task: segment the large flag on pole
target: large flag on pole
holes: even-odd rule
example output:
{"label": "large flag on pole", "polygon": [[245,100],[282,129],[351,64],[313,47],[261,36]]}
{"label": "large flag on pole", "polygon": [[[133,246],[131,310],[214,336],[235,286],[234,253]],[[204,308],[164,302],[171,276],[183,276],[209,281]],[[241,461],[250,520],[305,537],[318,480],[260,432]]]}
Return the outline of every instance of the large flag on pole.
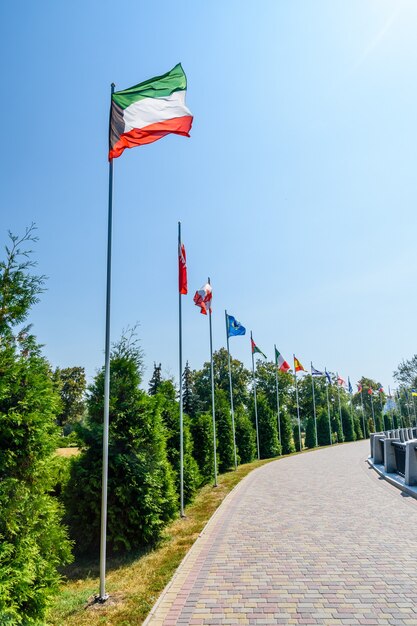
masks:
{"label": "large flag on pole", "polygon": [[279,370],[283,372],[287,372],[290,370],[290,366],[285,360],[282,355],[277,349],[275,346],[275,352],[276,366],[277,364]]}
{"label": "large flag on pole", "polygon": [[226,313],[227,331],[227,337],[245,335],[246,329],[240,322],[236,320],[236,318]]}
{"label": "large flag on pole", "polygon": [[201,310],[200,313],[205,315],[209,312],[211,313],[212,289],[210,284],[206,283],[200,290],[197,290],[194,296],[194,301],[195,305],[200,307]]}
{"label": "large flag on pole", "polygon": [[173,69],[161,76],[154,77],[127,89],[112,94],[109,142],[109,160],[119,157],[125,149],[154,142],[171,133],[188,137],[192,124],[193,118],[191,113],[185,104],[187,80],[181,64],[177,64]]}

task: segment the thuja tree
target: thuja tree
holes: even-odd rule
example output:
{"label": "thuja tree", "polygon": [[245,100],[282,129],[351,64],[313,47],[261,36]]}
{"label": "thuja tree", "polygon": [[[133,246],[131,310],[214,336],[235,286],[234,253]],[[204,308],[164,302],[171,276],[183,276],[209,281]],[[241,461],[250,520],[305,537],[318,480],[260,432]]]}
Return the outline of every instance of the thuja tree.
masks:
{"label": "thuja tree", "polygon": [[[171,380],[160,381],[158,392],[155,396],[155,400],[158,404],[167,433],[167,457],[175,473],[175,481],[177,494],[180,495],[180,433],[179,404],[175,401],[176,390]],[[190,502],[198,487],[201,483],[201,478],[197,462],[193,456],[193,443],[189,424],[190,420],[187,414],[183,413],[183,466],[184,488],[184,499],[185,503]]]}
{"label": "thuja tree", "polygon": [[[110,368],[109,447],[108,492],[108,520],[107,537],[110,550],[131,551],[158,541],[164,526],[177,512],[177,501],[172,470],[167,458],[166,443],[167,433],[162,421],[160,404],[140,389],[142,362],[142,354],[134,334],[125,334],[112,350]],[[99,544],[100,524],[104,371],[99,371],[89,391],[87,427],[82,431],[86,447],[73,463],[71,474],[65,493],[65,499],[71,531],[77,543],[78,550],[96,550]]]}
{"label": "thuja tree", "polygon": [[43,277],[31,275],[33,265],[27,245],[36,240],[32,226],[21,239],[11,235],[11,245],[6,248],[6,259],[0,262],[0,617],[3,624],[38,624],[42,622],[49,602],[59,583],[58,567],[71,560],[70,547],[65,528],[61,524],[61,512],[58,501],[49,494],[52,487],[50,467],[58,436],[56,421],[60,400],[52,379],[50,368],[28,327],[18,330],[17,326],[26,320],[31,306],[36,302],[42,289]]}
{"label": "thuja tree", "polygon": [[241,405],[236,408],[234,415],[235,421],[235,428],[236,444],[241,464],[242,463],[249,463],[255,458],[256,452],[256,435],[252,424],[246,410]]}
{"label": "thuja tree", "polygon": [[[264,394],[261,392],[257,394],[257,410],[258,424],[259,442],[260,458],[269,458],[277,456],[281,454],[281,447],[278,440],[276,416],[270,408],[266,398]],[[252,401],[252,420],[255,425],[255,413],[254,404]]]}
{"label": "thuja tree", "polygon": [[[217,389],[215,397],[216,421],[216,431],[218,447],[219,463],[219,471],[224,472],[234,467],[235,465],[233,432],[230,408],[226,394],[222,389]],[[236,460],[239,464],[239,459]]]}

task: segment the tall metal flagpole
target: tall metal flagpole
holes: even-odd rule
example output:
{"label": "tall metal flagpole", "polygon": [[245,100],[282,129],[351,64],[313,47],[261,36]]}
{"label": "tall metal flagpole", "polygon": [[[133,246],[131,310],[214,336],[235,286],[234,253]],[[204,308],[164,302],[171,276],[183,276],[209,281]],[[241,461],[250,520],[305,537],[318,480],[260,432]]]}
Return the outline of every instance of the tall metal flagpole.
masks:
{"label": "tall metal flagpole", "polygon": [[315,398],[315,394],[314,381],[312,371],[313,367],[311,361],[311,373],[312,387],[313,407],[314,416],[315,430],[315,435],[316,447],[318,447],[318,441],[317,426],[316,411]]}
{"label": "tall metal flagpole", "polygon": [[373,420],[374,424],[375,432],[377,432],[376,425],[375,415],[374,411],[373,400],[373,391],[371,388],[372,393],[370,394],[371,400],[371,404]]}
{"label": "tall metal flagpole", "polygon": [[[215,411],[214,379],[213,353],[212,344],[212,331],[211,308],[211,303],[210,301],[209,312],[209,321],[210,343],[211,370],[211,379],[212,401],[212,411],[213,433],[214,459],[214,486],[217,487],[218,486],[217,479],[217,457],[216,434]],[[208,276],[208,283],[210,286],[210,279]]]}
{"label": "tall metal flagpole", "polygon": [[349,377],[350,392],[349,390],[350,398],[350,411],[353,429],[355,428],[354,422],[353,411],[353,392],[352,387],[350,383],[350,379]]}
{"label": "tall metal flagpole", "polygon": [[260,451],[259,438],[258,423],[257,404],[256,383],[254,363],[254,355],[252,347],[253,338],[252,337],[252,330],[251,332],[251,342],[252,364],[253,377],[254,399],[255,417],[256,431],[257,445],[257,449],[258,461],[260,458]]}
{"label": "tall metal flagpole", "polygon": [[409,423],[411,427],[411,415],[409,406],[408,395],[406,390],[404,387],[404,394],[406,402],[407,412],[409,420]]}
{"label": "tall metal flagpole", "polygon": [[[392,428],[394,431],[394,412],[392,409],[391,416],[391,422]],[[388,386],[389,394],[389,399],[392,400],[391,392],[390,390],[390,386]],[[391,407],[391,403],[390,401],[390,405]],[[417,423],[416,424],[417,426]]]}
{"label": "tall metal flagpole", "polygon": [[413,392],[411,392],[412,403],[414,412],[415,422],[415,427],[417,427],[417,418],[415,402],[415,396],[413,396]]}
{"label": "tall metal flagpole", "polygon": [[[185,517],[184,508],[184,467],[183,444],[183,393],[182,376],[183,372],[182,363],[182,310],[181,291],[179,288],[179,392],[180,426],[180,514],[182,518]],[[180,259],[181,253],[181,222],[178,222],[178,253]]]}
{"label": "tall metal flagpole", "polygon": [[403,423],[401,407],[401,400],[399,392],[399,390],[397,390],[397,397],[398,403],[399,421],[399,427],[401,428],[403,427]]}
{"label": "tall metal flagpole", "polygon": [[364,437],[366,440],[367,436],[367,432],[365,418],[365,414],[363,400],[362,384],[361,386],[360,396],[361,400],[362,415],[363,421]]}
{"label": "tall metal flagpole", "polygon": [[[333,445],[331,427],[331,423],[330,406],[328,388],[330,384],[326,374],[327,383],[326,384],[326,395],[327,401],[328,415],[329,427],[330,445]],[[325,367],[325,372],[327,372],[326,368]]]}
{"label": "tall metal flagpole", "polygon": [[279,393],[279,386],[278,367],[277,352],[276,345],[274,345],[274,349],[276,368],[275,367],[276,379],[276,384],[277,406],[277,418],[278,422],[279,440],[281,447],[281,454],[282,452],[281,430],[280,414]]}
{"label": "tall metal flagpole", "polygon": [[234,416],[233,393],[232,385],[231,366],[231,361],[229,345],[229,336],[228,317],[226,309],[225,311],[226,333],[227,341],[228,361],[229,377],[230,395],[231,409],[232,427],[233,435],[234,451],[235,469],[237,469],[237,454],[236,448],[235,425]]}
{"label": "tall metal flagpole", "polygon": [[384,430],[385,430],[385,421],[383,413],[383,410],[382,397],[380,389],[379,392],[378,390],[380,402],[381,414],[381,418]]}
{"label": "tall metal flagpole", "polygon": [[[111,267],[112,245],[112,210],[113,188],[113,158],[109,162],[108,217],[107,256],[106,299],[105,345],[105,361],[104,394],[103,437],[102,474],[101,528],[100,541],[100,588],[98,602],[105,602],[108,597],[105,590],[106,564],[106,540],[107,516],[108,463],[109,421],[110,372],[110,323],[111,301]],[[115,87],[115,83],[111,83],[111,96],[113,95]]]}
{"label": "tall metal flagpole", "polygon": [[338,372],[336,372],[336,376],[337,378],[336,382],[338,394],[338,398],[339,412],[341,426],[343,441],[344,439],[344,434],[343,423],[341,407],[340,392],[339,377]]}
{"label": "tall metal flagpole", "polygon": [[300,453],[302,450],[301,427],[300,422],[299,402],[298,397],[298,389],[296,372],[295,359],[295,354],[293,354],[294,364],[294,373],[296,392],[296,399],[297,415],[298,421],[299,439]]}

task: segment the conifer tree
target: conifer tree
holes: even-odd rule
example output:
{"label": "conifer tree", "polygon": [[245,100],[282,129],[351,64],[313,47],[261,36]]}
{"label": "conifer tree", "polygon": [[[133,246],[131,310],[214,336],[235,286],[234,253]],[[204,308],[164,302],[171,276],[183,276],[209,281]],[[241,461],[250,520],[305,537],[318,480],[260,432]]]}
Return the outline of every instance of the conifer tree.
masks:
{"label": "conifer tree", "polygon": [[319,446],[330,445],[331,443],[329,428],[328,411],[323,407],[317,407],[317,428],[318,442]]}
{"label": "conifer tree", "polygon": [[[281,454],[281,446],[278,440],[277,429],[276,416],[270,408],[265,396],[262,392],[257,394],[257,408],[258,422],[259,440],[260,456],[262,459],[274,457]],[[252,421],[255,423],[254,403],[252,403]]]}
{"label": "conifer tree", "polygon": [[184,369],[183,376],[183,410],[192,420],[196,416],[198,409],[198,398],[194,390],[193,372],[191,370],[187,361]]}
{"label": "conifer tree", "polygon": [[[291,421],[290,415],[286,409],[282,408],[280,411],[281,435],[281,440],[282,454],[290,454],[295,452],[295,446]],[[298,430],[297,432],[297,438],[298,436]]]}
{"label": "conifer tree", "polygon": [[37,240],[32,225],[21,239],[10,234],[11,244],[6,250],[6,260],[0,262],[0,622],[6,624],[31,625],[42,623],[46,609],[61,579],[56,568],[70,561],[70,546],[65,529],[61,524],[62,512],[57,500],[49,494],[52,487],[51,469],[59,433],[56,423],[60,402],[51,374],[51,370],[28,326],[20,330],[16,327],[26,320],[31,306],[37,302],[45,277],[31,275],[31,268],[35,265],[30,259],[31,251],[26,247]]}
{"label": "conifer tree", "polygon": [[[114,345],[111,355],[110,372],[108,507],[107,543],[110,550],[130,551],[157,542],[165,524],[175,516],[178,507],[175,491],[173,472],[167,458],[166,441],[167,433],[162,421],[160,404],[140,389],[142,365],[142,352],[133,333],[123,335],[120,341]],[[74,461],[65,494],[65,498],[71,530],[79,551],[98,550],[100,534],[102,439],[104,384],[104,369],[97,374],[89,390],[87,427],[83,431],[85,449]]]}
{"label": "conifer tree", "polygon": [[230,408],[226,394],[222,389],[216,389],[216,431],[218,444],[219,466],[219,471],[224,472],[235,467],[233,434]]}
{"label": "conifer tree", "polygon": [[256,435],[253,426],[245,409],[240,404],[235,411],[235,422],[236,442],[237,448],[241,463],[250,463],[256,457]]}
{"label": "conifer tree", "polygon": [[312,448],[316,447],[316,440],[315,425],[314,418],[311,414],[307,420],[306,431],[305,442],[305,446],[308,448]]}
{"label": "conifer tree", "polygon": [[354,427],[354,424],[350,410],[344,405],[342,405],[341,410],[343,425],[343,429],[344,441],[356,441],[356,435]]}
{"label": "conifer tree", "polygon": [[[168,459],[175,473],[175,478],[176,490],[179,498],[180,490],[180,438],[179,405],[175,398],[176,393],[173,383],[169,380],[165,380],[160,383],[155,399],[159,403],[162,419],[167,432],[167,439],[166,443]],[[191,501],[198,487],[201,483],[201,478],[197,463],[193,456],[193,444],[191,435],[188,415],[184,412],[183,417],[183,452],[184,474],[184,502],[187,503]]]}
{"label": "conifer tree", "polygon": [[162,381],[161,368],[161,363],[157,366],[155,362],[154,363],[154,368],[152,376],[149,383],[149,387],[148,391],[149,395],[153,396],[157,394]]}
{"label": "conifer tree", "polygon": [[200,413],[192,420],[190,425],[194,444],[194,450],[193,454],[198,464],[202,479],[202,483],[206,483],[210,481],[214,478],[214,453],[213,436],[212,415],[209,413]]}

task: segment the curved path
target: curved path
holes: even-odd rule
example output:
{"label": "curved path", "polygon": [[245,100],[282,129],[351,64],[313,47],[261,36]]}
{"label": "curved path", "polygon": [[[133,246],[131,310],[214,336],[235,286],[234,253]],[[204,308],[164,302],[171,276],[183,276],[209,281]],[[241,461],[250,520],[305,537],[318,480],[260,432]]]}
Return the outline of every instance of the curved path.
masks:
{"label": "curved path", "polygon": [[259,468],[246,477],[224,501],[182,563],[145,623],[154,626],[262,624],[266,626],[275,624],[366,625],[417,625],[417,502],[381,479],[365,462],[369,448],[369,440],[286,458]]}

